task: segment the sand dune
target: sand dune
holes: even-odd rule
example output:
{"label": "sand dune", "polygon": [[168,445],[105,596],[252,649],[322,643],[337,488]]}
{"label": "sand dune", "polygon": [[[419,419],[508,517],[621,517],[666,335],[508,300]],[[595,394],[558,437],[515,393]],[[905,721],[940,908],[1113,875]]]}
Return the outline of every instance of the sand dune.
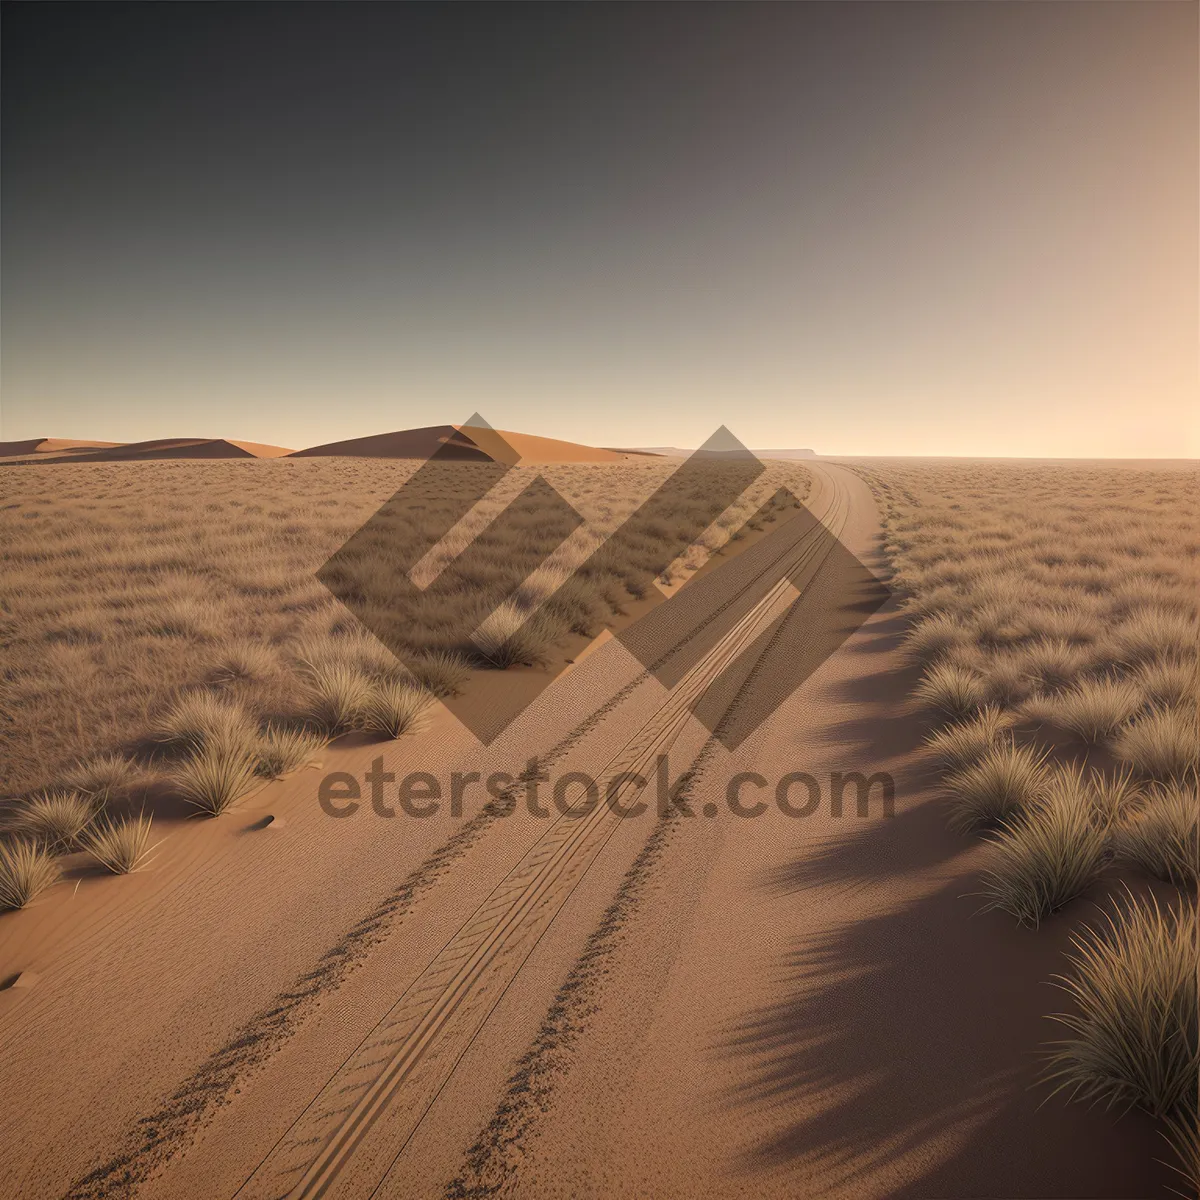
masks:
{"label": "sand dune", "polygon": [[336,456],[426,459],[432,457],[485,461],[565,462],[617,462],[626,457],[623,452],[586,446],[566,441],[526,434],[461,425],[443,425],[396,431],[321,445],[295,452],[294,457]]}
{"label": "sand dune", "polygon": [[83,451],[114,448],[122,443],[81,439],[49,438],[34,438],[14,441],[0,441],[0,458],[36,455],[40,457],[76,453]]}
{"label": "sand dune", "polygon": [[44,438],[15,442],[0,442],[0,457],[16,461],[53,461],[92,462],[184,459],[276,458],[292,453],[288,448],[240,440],[220,438],[168,438],[129,443],[122,443],[68,439]]}

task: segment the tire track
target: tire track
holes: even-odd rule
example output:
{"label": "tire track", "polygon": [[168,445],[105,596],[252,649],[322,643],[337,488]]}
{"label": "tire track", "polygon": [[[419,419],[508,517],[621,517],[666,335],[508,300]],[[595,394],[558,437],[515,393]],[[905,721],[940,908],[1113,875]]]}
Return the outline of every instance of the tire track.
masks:
{"label": "tire track", "polygon": [[[520,967],[617,827],[620,818],[602,804],[559,817],[351,1055],[237,1193],[244,1200],[275,1200],[362,1191],[382,1179],[403,1148],[432,1099]],[[818,523],[772,563],[787,562],[776,583],[688,670],[653,717],[608,762],[599,777],[613,779],[625,774],[647,778],[652,764],[671,747],[690,720],[693,703],[764,630],[792,587],[789,577],[818,570],[830,543],[821,537],[827,526]],[[834,485],[825,521],[837,532],[846,515],[846,490]],[[342,1172],[353,1159],[353,1185]]]}

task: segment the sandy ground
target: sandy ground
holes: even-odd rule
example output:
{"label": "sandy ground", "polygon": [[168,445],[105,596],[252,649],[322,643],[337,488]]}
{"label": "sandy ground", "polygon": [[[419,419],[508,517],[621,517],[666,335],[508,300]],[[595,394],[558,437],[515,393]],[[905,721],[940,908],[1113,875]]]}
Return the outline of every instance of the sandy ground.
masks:
{"label": "sandy ground", "polygon": [[[806,649],[781,619],[795,591],[755,586],[784,557],[814,602],[839,608],[812,527],[788,522],[698,586],[659,636],[688,644],[666,688],[615,640],[586,656],[484,751],[448,714],[414,740],[330,748],[321,767],[264,789],[238,814],[170,838],[144,876],[82,883],[0,923],[0,974],[33,973],[33,986],[0,992],[7,1084],[0,1094],[0,1195],[197,1196],[665,1195],[1127,1197],[1167,1194],[1162,1144],[1148,1122],[1071,1105],[1030,1088],[1057,999],[1045,982],[1060,965],[1072,914],[1031,934],[996,916],[973,916],[975,844],[948,835],[915,753],[923,722],[902,703],[910,682],[896,659],[900,619],[883,607],[791,695],[773,695],[754,665]],[[488,816],[474,788],[461,816],[381,819],[366,805],[346,820],[326,817],[315,800],[322,771],[363,772],[377,756],[393,771],[520,771],[533,753],[553,773],[641,768],[667,753],[672,780],[696,763],[689,817],[616,819],[603,808],[586,817]],[[895,817],[829,814],[828,797],[812,817],[736,817],[724,803],[730,773],[755,770],[772,783],[790,771],[889,771],[896,779]],[[823,465],[809,504],[866,560],[877,529],[870,494],[850,472]],[[736,680],[725,707],[742,715],[766,694],[772,715],[730,751],[687,713],[718,677]]]}

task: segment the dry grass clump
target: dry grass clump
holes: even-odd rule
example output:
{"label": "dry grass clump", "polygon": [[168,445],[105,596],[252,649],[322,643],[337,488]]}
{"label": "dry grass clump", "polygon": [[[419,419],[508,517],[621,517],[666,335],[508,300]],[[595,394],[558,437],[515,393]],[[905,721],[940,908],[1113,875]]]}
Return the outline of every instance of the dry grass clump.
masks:
{"label": "dry grass clump", "polygon": [[129,874],[146,865],[146,858],[152,848],[149,841],[151,830],[151,819],[141,814],[116,820],[101,822],[84,837],[84,847],[98,863],[114,874]]}
{"label": "dry grass clump", "polygon": [[961,769],[977,761],[988,750],[995,745],[1002,734],[1012,728],[1014,719],[1013,715],[994,705],[987,705],[971,718],[936,731],[926,739],[925,745],[940,764],[948,769]]}
{"label": "dry grass clump", "polygon": [[1154,789],[1148,796],[1144,810],[1115,831],[1114,839],[1117,855],[1151,876],[1194,891],[1200,882],[1200,797],[1195,788],[1174,784]]}
{"label": "dry grass clump", "polygon": [[0,911],[23,908],[60,879],[62,873],[51,850],[39,842],[26,839],[0,841]]}
{"label": "dry grass clump", "polygon": [[445,651],[432,651],[415,656],[405,664],[413,677],[436,697],[443,698],[459,694],[470,675],[470,665],[461,654]]}
{"label": "dry grass clump", "polygon": [[1111,636],[1111,642],[1123,662],[1134,664],[1163,660],[1195,659],[1198,646],[1198,629],[1194,616],[1179,611],[1145,608],[1129,613]]}
{"label": "dry grass clump", "polygon": [[1200,676],[1196,661],[1166,658],[1141,664],[1133,675],[1135,682],[1152,705],[1195,710],[1200,689]]}
{"label": "dry grass clump", "polygon": [[540,613],[529,615],[514,605],[505,604],[490,615],[475,633],[474,642],[483,658],[491,665],[502,669],[516,665],[536,665],[545,660],[555,640],[562,632],[562,627],[551,618]]}
{"label": "dry grass clump", "polygon": [[384,680],[373,685],[363,707],[362,718],[363,726],[367,731],[381,733],[393,738],[417,731],[423,727],[432,700],[429,694],[423,690],[394,680]]}
{"label": "dry grass clump", "polygon": [[142,769],[136,762],[119,753],[108,753],[76,765],[65,772],[63,780],[67,787],[88,797],[95,806],[99,807],[116,798],[125,796],[137,786],[143,775]]}
{"label": "dry grass clump", "polygon": [[209,691],[187,693],[176,701],[160,718],[153,732],[159,741],[187,750],[197,751],[208,747],[247,748],[257,743],[258,733],[256,722],[237,701]]}
{"label": "dry grass clump", "polygon": [[243,747],[218,743],[203,748],[181,763],[172,771],[171,776],[179,795],[202,814],[215,817],[227,811],[260,783],[257,756]]}
{"label": "dry grass clump", "polygon": [[969,669],[950,663],[940,662],[932,666],[916,687],[914,694],[923,703],[953,719],[965,718],[986,704],[987,696],[986,688],[982,679]]}
{"label": "dry grass clump", "polygon": [[364,713],[374,686],[374,681],[359,668],[348,663],[333,661],[311,666],[306,672],[310,699],[306,715],[330,738],[361,727]]}
{"label": "dry grass clump", "polygon": [[15,810],[8,823],[8,830],[23,838],[43,844],[53,852],[69,851],[75,848],[81,835],[93,819],[94,811],[88,799],[74,791],[57,790],[25,799]]}
{"label": "dry grass clump", "polygon": [[271,648],[259,642],[242,641],[228,647],[214,660],[209,677],[213,682],[226,684],[244,681],[261,681],[269,679],[278,672],[280,665],[278,657]]}
{"label": "dry grass clump", "polygon": [[1112,746],[1116,756],[1150,779],[1164,781],[1194,778],[1196,774],[1198,749],[1197,720],[1195,714],[1172,708],[1158,708],[1144,714],[1119,731]]}
{"label": "dry grass clump", "polygon": [[1019,819],[1001,829],[991,843],[988,865],[983,873],[983,895],[988,899],[984,910],[999,909],[1011,914],[1020,923],[1034,927],[1088,888],[1098,876],[1105,860],[1107,827],[1098,817],[1097,805],[1081,768],[1051,772],[1036,803]]}
{"label": "dry grass clump", "polygon": [[1073,937],[1072,975],[1055,978],[1075,1003],[1074,1012],[1054,1015],[1074,1036],[1057,1044],[1049,1060],[1048,1078],[1078,1098],[1125,1107],[1137,1104],[1155,1116],[1184,1119],[1195,1110],[1200,1059],[1197,1042],[1200,1017],[1197,1006],[1197,921],[1195,909],[1188,904],[1165,912],[1155,900],[1135,901],[1131,898],[1098,929],[1086,928]]}
{"label": "dry grass clump", "polygon": [[1047,721],[1073,733],[1086,743],[1097,744],[1109,740],[1143,705],[1142,693],[1132,681],[1109,677],[1081,679],[1066,691],[1036,697],[1022,706],[1022,711],[1036,719]]}
{"label": "dry grass clump", "polygon": [[317,733],[302,728],[287,728],[269,724],[260,736],[256,753],[258,774],[270,779],[279,778],[308,765],[326,744],[326,739]]}
{"label": "dry grass clump", "polygon": [[968,832],[1004,824],[1031,807],[1040,799],[1048,778],[1045,755],[1028,748],[1002,743],[988,749],[975,764],[952,773],[942,782],[950,800],[950,824],[958,832]]}
{"label": "dry grass clump", "polygon": [[951,648],[962,645],[971,640],[971,631],[953,616],[946,612],[936,612],[912,625],[904,637],[903,651],[910,660],[921,662],[932,662]]}

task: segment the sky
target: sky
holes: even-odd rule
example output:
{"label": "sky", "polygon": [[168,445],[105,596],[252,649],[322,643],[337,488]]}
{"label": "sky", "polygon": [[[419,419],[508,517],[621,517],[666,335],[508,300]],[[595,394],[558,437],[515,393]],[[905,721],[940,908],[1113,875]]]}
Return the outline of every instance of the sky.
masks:
{"label": "sky", "polygon": [[493,426],[600,445],[697,445],[723,423],[750,447],[811,447],[825,454],[1074,457],[1200,457],[1198,3],[921,3],[719,5],[8,4],[3,38],[3,351],[0,438],[225,436],[298,447],[407,427],[463,421],[478,410]]}

